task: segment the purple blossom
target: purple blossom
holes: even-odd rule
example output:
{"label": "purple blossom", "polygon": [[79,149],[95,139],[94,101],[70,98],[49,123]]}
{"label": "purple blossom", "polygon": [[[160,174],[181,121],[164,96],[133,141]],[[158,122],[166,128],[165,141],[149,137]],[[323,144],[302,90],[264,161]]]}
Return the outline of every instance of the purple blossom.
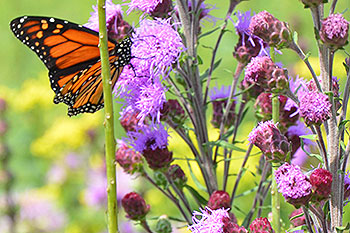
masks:
{"label": "purple blossom", "polygon": [[210,94],[210,98],[212,101],[216,100],[225,99],[229,97],[230,89],[231,91],[231,86],[228,86],[222,85],[220,89],[216,86],[211,89]]}
{"label": "purple blossom", "polygon": [[264,136],[266,133],[271,131],[271,129],[278,129],[275,123],[274,124],[272,120],[268,121],[262,122],[259,122],[259,125],[252,130],[248,136],[248,139],[251,144],[262,143],[264,142],[265,138]]}
{"label": "purple blossom", "polygon": [[300,116],[304,118],[307,125],[315,124],[317,125],[322,123],[327,120],[330,116],[331,112],[331,104],[328,99],[328,96],[322,93],[313,91],[304,91],[300,96],[300,104],[299,106]]}
{"label": "purple blossom", "polygon": [[[296,125],[290,126],[287,131],[287,135],[296,136],[303,136],[312,134],[311,130],[310,129],[306,127],[304,123],[300,121],[298,121]],[[305,145],[315,144],[309,139],[307,139],[303,138],[303,142],[305,143]]]}
{"label": "purple blossom", "polygon": [[228,211],[223,208],[215,210],[211,210],[209,207],[205,207],[205,209],[204,210],[200,209],[201,212],[197,211],[195,211],[194,210],[192,219],[193,225],[189,226],[188,229],[193,233],[223,233],[223,229],[224,225],[223,218],[229,218],[229,216]]}
{"label": "purple blossom", "polygon": [[234,14],[237,16],[237,20],[235,24],[235,26],[237,33],[238,34],[251,36],[251,34],[249,30],[249,26],[251,21],[252,16],[251,15],[251,11],[242,12],[238,11]]}
{"label": "purple blossom", "polygon": [[321,39],[324,43],[337,48],[345,45],[348,39],[349,23],[342,15],[343,14],[331,14],[326,19],[322,20],[321,25],[320,35]]}
{"label": "purple blossom", "polygon": [[159,4],[166,0],[131,0],[129,4],[128,2],[127,4],[129,7],[128,11],[127,9],[127,14],[130,14],[131,11],[136,10],[134,9],[140,10],[149,14],[153,12]]}
{"label": "purple blossom", "polygon": [[305,204],[311,194],[312,190],[312,186],[307,176],[302,173],[299,166],[286,163],[281,166],[278,169],[275,173],[275,177],[276,181],[279,191],[286,199],[286,200],[292,204]]}
{"label": "purple blossom", "polygon": [[344,176],[344,200],[349,199],[350,197],[350,172],[348,171]]}
{"label": "purple blossom", "polygon": [[135,33],[133,35],[133,44],[131,49],[133,55],[137,60],[138,66],[145,68],[142,70],[148,69],[152,71],[155,68],[162,71],[171,66],[178,58],[180,54],[185,48],[183,44],[180,36],[170,23],[170,18],[168,19],[162,19],[150,20],[146,19],[140,22],[140,27],[135,29]]}
{"label": "purple blossom", "polygon": [[166,148],[168,144],[168,138],[169,136],[166,128],[161,124],[156,124],[158,125],[148,126],[144,126],[139,129],[139,131],[135,132],[130,132],[128,133],[129,139],[125,140],[130,142],[128,143],[137,151],[141,153],[145,150],[148,149],[154,150],[158,148],[161,149]]}

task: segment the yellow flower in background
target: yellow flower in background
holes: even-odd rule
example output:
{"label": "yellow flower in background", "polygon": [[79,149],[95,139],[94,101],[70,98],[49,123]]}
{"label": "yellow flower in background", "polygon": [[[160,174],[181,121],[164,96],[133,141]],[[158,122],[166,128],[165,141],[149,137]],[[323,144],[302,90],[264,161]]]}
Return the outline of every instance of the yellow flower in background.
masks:
{"label": "yellow flower in background", "polygon": [[[344,69],[343,63],[345,59],[345,58],[342,54],[336,53],[335,56],[333,63],[333,76],[335,76],[341,79],[343,76],[345,79],[346,75],[345,68]],[[296,74],[297,74],[301,77],[309,79],[311,79],[311,74],[309,70],[303,61],[300,60],[300,61],[295,64],[293,68]],[[319,57],[309,57],[309,61],[315,72],[318,76],[320,73]]]}
{"label": "yellow flower in background", "polygon": [[46,157],[53,157],[62,156],[65,150],[71,150],[77,149],[81,146],[87,141],[88,137],[87,131],[92,128],[95,128],[102,125],[102,118],[100,113],[96,113],[94,114],[86,114],[80,117],[70,118],[65,115],[59,118],[52,120],[51,127],[47,129],[43,135],[33,141],[31,145],[31,151],[34,155]]}
{"label": "yellow flower in background", "polygon": [[14,106],[15,110],[22,111],[27,111],[31,109],[40,107],[41,108],[49,108],[54,105],[53,102],[54,93],[51,89],[49,83],[46,72],[44,73],[37,78],[33,79],[25,80],[21,87],[18,91],[18,95],[15,95],[14,102]]}

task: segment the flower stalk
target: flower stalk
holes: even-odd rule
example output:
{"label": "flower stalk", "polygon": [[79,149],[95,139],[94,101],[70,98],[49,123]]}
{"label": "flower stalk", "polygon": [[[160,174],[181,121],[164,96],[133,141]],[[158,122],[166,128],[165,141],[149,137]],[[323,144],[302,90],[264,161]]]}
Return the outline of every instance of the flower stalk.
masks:
{"label": "flower stalk", "polygon": [[105,158],[106,162],[107,182],[107,200],[108,204],[107,215],[108,233],[114,233],[118,232],[118,220],[117,216],[118,208],[116,190],[116,179],[115,156],[115,147],[113,109],[111,79],[108,48],[107,47],[108,39],[106,23],[106,17],[105,0],[98,0],[99,31],[99,43],[101,62],[101,69],[103,86],[103,90],[105,113],[104,125],[105,129]]}
{"label": "flower stalk", "polygon": [[[271,196],[272,216],[272,227],[275,231],[277,233],[281,232],[280,211],[280,194],[279,196],[276,180],[274,176],[275,168],[274,164],[272,164],[272,175]],[[274,95],[272,98],[272,119],[274,123],[278,123],[279,119],[279,107],[280,103],[279,102],[278,95]]]}

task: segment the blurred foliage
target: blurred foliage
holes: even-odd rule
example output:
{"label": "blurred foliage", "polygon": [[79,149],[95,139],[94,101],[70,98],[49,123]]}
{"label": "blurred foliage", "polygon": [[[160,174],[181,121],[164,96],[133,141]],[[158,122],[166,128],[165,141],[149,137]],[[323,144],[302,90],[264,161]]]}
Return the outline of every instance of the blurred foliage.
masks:
{"label": "blurred foliage", "polygon": [[[26,200],[38,205],[38,199],[45,200],[39,205],[49,205],[46,210],[53,210],[62,217],[63,227],[56,232],[83,233],[103,232],[106,230],[104,204],[93,207],[89,206],[86,196],[92,181],[88,174],[103,170],[103,137],[102,112],[70,118],[66,115],[67,107],[63,104],[56,105],[52,102],[54,94],[50,88],[47,73],[44,66],[36,56],[13,36],[8,26],[11,19],[25,14],[51,16],[82,23],[87,23],[92,7],[97,1],[72,1],[68,0],[54,1],[39,0],[35,1],[19,0],[1,0],[0,5],[0,43],[1,49],[0,96],[8,102],[9,107],[6,113],[9,125],[7,140],[11,153],[11,166],[15,179],[15,193],[20,209]],[[276,0],[264,1],[252,0],[242,2],[236,10],[245,11],[251,9],[256,12],[266,10],[281,20],[288,21],[292,29],[298,31],[300,44],[304,50],[311,52],[310,62],[317,68],[317,52],[313,36],[312,20],[309,11],[297,0],[283,2]],[[224,58],[219,69],[214,72],[212,85],[218,84],[230,84],[236,63],[231,54],[238,39],[231,22],[217,54],[217,59]],[[141,182],[136,187],[138,192],[142,193],[151,207],[151,216],[167,215],[177,217],[177,209],[171,203],[164,209],[166,198],[157,190]],[[192,159],[190,150],[184,144],[179,137],[172,133],[169,149],[174,153],[175,162],[183,168],[189,179],[189,185],[196,187],[195,183],[190,176],[187,159]],[[283,50],[283,55],[277,55],[276,59],[289,67],[290,74],[309,78],[309,73],[302,61],[292,52]],[[251,157],[247,165],[247,170],[237,191],[238,195],[255,187],[259,179],[255,174],[259,159],[259,155]],[[203,63],[199,68],[203,71],[207,69],[211,58],[211,52],[219,31],[201,39],[198,47]],[[215,4],[216,8],[210,13],[218,19],[215,25],[209,22],[203,22],[202,32],[221,26],[229,1],[205,0],[206,3]],[[254,193],[242,195],[234,201],[234,211],[240,223],[250,209]],[[246,138],[256,122],[251,111],[240,129],[238,140],[242,142],[238,146],[243,149],[247,148]],[[242,152],[235,152],[230,172],[233,176],[227,190],[232,190],[234,183],[234,176],[238,171],[244,155]],[[345,56],[341,50],[337,55],[334,65],[335,74],[344,83],[345,71],[341,64]],[[117,188],[126,191],[131,189],[134,179],[124,174]],[[293,207],[284,203],[282,217],[286,220]],[[78,165],[72,167],[67,160],[69,154],[74,154]],[[126,18],[137,25],[139,14],[133,13]],[[24,223],[21,229],[25,232],[39,232]],[[116,130],[119,139],[124,135],[122,128],[117,123]],[[337,9],[348,7],[348,1],[339,1]],[[217,130],[211,129],[210,139],[216,139],[218,134]],[[195,175],[200,176],[200,169],[193,164],[192,170]],[[343,13],[348,20],[350,17],[350,11]],[[200,192],[204,197],[209,198],[205,192]],[[222,172],[222,162],[217,169]],[[0,220],[1,225],[7,220]],[[120,217],[125,215],[121,210]],[[253,154],[259,150],[254,149]],[[118,120],[118,114],[114,117]],[[237,18],[232,16],[233,21]],[[344,218],[349,217],[348,213]]]}

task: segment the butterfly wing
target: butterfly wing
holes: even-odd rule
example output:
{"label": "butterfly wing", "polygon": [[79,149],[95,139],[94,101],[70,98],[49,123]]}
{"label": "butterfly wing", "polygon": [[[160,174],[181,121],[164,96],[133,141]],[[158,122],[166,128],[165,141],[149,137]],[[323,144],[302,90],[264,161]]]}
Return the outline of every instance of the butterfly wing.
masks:
{"label": "butterfly wing", "polygon": [[[69,106],[68,113],[70,116],[85,112],[94,112],[103,107],[103,103],[100,56],[98,45],[99,41],[98,33],[82,26],[77,24],[55,18],[43,17],[24,16],[15,19],[9,24],[16,37],[36,53],[49,70],[49,75],[51,87],[56,94],[53,102],[58,103],[63,102]],[[111,39],[108,43],[108,48],[110,55],[112,82],[114,86],[122,70],[122,65],[126,62],[121,62],[115,48],[120,46]]]}

